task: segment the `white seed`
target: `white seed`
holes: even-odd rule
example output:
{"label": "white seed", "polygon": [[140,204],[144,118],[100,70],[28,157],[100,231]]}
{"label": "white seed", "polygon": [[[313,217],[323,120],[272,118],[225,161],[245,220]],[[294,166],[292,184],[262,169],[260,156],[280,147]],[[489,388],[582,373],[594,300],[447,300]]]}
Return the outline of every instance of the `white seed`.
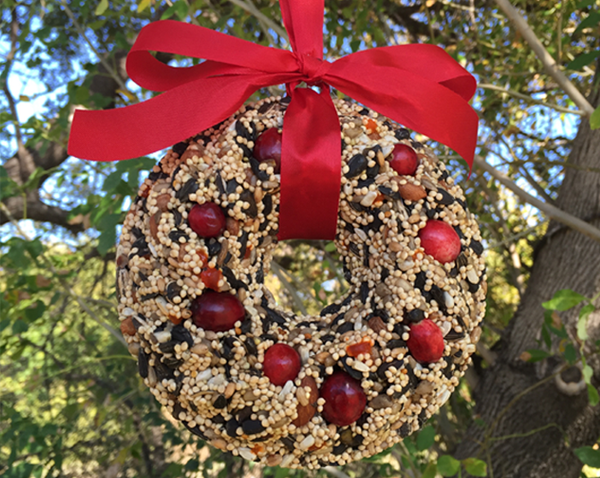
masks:
{"label": "white seed", "polygon": [[451,295],[446,291],[444,291],[444,301],[447,308],[451,308],[454,307],[454,301]]}
{"label": "white seed", "polygon": [[308,435],[307,437],[303,439],[299,446],[299,448],[303,450],[306,450],[315,444],[315,437],[311,435]]}
{"label": "white seed", "polygon": [[362,206],[369,207],[374,203],[375,199],[378,195],[378,192],[374,191],[369,191],[361,201],[360,203]]}
{"label": "white seed", "polygon": [[283,387],[281,391],[278,396],[278,400],[283,403],[284,402],[286,397],[291,391],[294,385],[292,381],[288,380]]}
{"label": "white seed", "polygon": [[238,449],[238,451],[241,457],[249,461],[255,460],[256,456],[249,448],[242,447]]}
{"label": "white seed", "polygon": [[364,372],[369,372],[370,368],[367,365],[360,361],[356,360],[354,360],[353,367],[354,368],[359,371]]}
{"label": "white seed", "polygon": [[473,269],[469,269],[467,272],[467,280],[473,284],[477,284],[479,282],[479,278],[475,270]]}
{"label": "white seed", "polygon": [[295,458],[293,454],[287,454],[289,455],[285,455],[282,460],[280,465],[282,468],[286,468],[287,467],[293,462],[294,458]]}

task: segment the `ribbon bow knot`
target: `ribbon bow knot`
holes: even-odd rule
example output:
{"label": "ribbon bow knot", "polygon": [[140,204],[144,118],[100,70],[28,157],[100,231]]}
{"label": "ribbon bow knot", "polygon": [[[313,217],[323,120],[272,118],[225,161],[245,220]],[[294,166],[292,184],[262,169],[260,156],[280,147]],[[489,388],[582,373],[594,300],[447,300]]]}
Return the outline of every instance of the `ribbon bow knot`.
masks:
{"label": "ribbon bow knot", "polygon": [[309,54],[303,54],[301,55],[297,55],[297,60],[299,69],[302,75],[302,80],[306,82],[309,85],[313,86],[323,83],[323,78],[326,76],[331,65],[328,61],[314,57]]}
{"label": "ribbon bow knot", "polygon": [[[283,20],[290,39],[291,51],[265,47],[202,27],[169,20],[153,22],[142,29],[127,58],[127,70],[131,79],[146,89],[164,92],[150,100],[123,108],[100,111],[76,110],[69,140],[69,154],[90,160],[109,161],[133,158],[166,148],[222,121],[237,111],[251,94],[264,87],[286,83],[291,99],[285,114],[282,144],[279,238],[331,239],[335,237],[341,177],[341,137],[338,116],[329,92],[331,86],[380,114],[447,145],[461,155],[471,167],[476,142],[478,117],[468,103],[476,88],[475,79],[438,46],[419,44],[376,48],[351,54],[332,62],[323,60],[323,22],[324,0],[280,0]],[[158,51],[204,59],[203,63],[187,68],[171,67],[158,61],[149,51]],[[301,81],[321,87],[320,94],[309,88],[294,88]]]}

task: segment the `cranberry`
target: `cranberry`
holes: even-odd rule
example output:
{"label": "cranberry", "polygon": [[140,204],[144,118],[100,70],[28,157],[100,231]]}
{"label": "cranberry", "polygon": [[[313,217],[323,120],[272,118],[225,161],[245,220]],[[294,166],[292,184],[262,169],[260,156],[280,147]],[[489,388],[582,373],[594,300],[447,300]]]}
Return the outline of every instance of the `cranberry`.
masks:
{"label": "cranberry", "polygon": [[325,399],[322,415],[329,422],[339,426],[346,426],[356,421],[362,414],[366,405],[367,399],[359,381],[353,378],[345,372],[339,371],[333,374],[326,379],[321,388],[320,393],[321,397]]}
{"label": "cranberry", "polygon": [[459,236],[453,228],[445,222],[440,220],[429,220],[424,227],[419,232],[419,236],[421,241],[421,245],[426,253],[430,255],[441,263],[446,263],[454,261],[460,253],[461,249],[461,242]]}
{"label": "cranberry", "polygon": [[253,156],[260,162],[270,160],[274,160],[276,164],[275,169],[275,174],[280,172],[282,141],[282,134],[275,128],[269,128],[262,133],[256,140],[253,151]]}
{"label": "cranberry", "polygon": [[416,153],[413,148],[404,144],[396,144],[392,152],[392,157],[389,161],[391,167],[400,175],[414,175],[415,172],[418,166],[418,158]]}
{"label": "cranberry", "polygon": [[234,327],[236,321],[243,321],[245,314],[245,309],[239,300],[233,295],[227,292],[220,293],[211,291],[205,291],[200,297],[194,300],[191,307],[194,324],[198,327],[215,332],[226,331]]}
{"label": "cranberry", "polygon": [[283,385],[289,380],[294,380],[300,371],[301,365],[301,360],[297,351],[288,345],[279,343],[270,347],[265,353],[263,365],[263,372],[274,385]]}
{"label": "cranberry", "polygon": [[442,332],[440,328],[435,323],[428,318],[418,323],[410,326],[410,334],[407,345],[411,353],[415,360],[426,363],[432,362],[436,362],[442,357],[444,350],[444,342]]}
{"label": "cranberry", "polygon": [[218,236],[222,233],[225,228],[226,219],[224,213],[216,203],[208,202],[201,205],[197,204],[193,206],[188,215],[188,221],[191,229],[201,237],[206,238],[210,238]]}

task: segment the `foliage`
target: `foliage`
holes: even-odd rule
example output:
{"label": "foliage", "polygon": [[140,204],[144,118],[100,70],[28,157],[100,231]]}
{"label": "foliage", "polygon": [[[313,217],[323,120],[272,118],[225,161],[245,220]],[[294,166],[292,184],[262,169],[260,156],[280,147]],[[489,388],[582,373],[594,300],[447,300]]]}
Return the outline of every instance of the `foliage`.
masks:
{"label": "foliage", "polygon": [[[141,27],[158,18],[187,21],[266,45],[287,46],[275,27],[282,22],[276,1],[171,0],[29,1],[5,0],[2,5],[0,78],[4,92],[0,97],[0,202],[0,418],[0,477],[98,476],[244,476],[252,465],[208,447],[163,412],[138,378],[136,366],[119,336],[114,287],[114,246],[120,225],[139,183],[157,158],[140,158],[118,163],[88,163],[69,158],[64,149],[74,106],[96,109],[133,104],[153,96],[127,80],[122,61]],[[333,58],[361,49],[407,42],[427,42],[440,45],[477,76],[480,85],[474,104],[482,120],[478,153],[523,187],[549,202],[556,199],[565,169],[573,166],[566,161],[576,125],[573,102],[543,71],[535,55],[492,2],[460,0],[376,0],[326,0],[325,39],[327,55]],[[519,304],[547,224],[545,217],[478,170],[469,178],[465,167],[453,153],[438,145],[436,149],[466,190],[470,209],[479,217],[487,250],[489,297],[482,342],[483,350],[491,349]],[[378,456],[345,467],[342,472],[355,476],[395,476],[406,472],[416,477],[492,474],[481,456],[460,461],[450,456],[474,414],[470,383],[463,381],[442,411],[424,429]],[[584,91],[599,55],[598,29],[600,10],[599,1],[519,0],[512,3],[525,12],[531,27],[577,87]],[[268,284],[285,306],[312,314],[344,293],[346,287],[332,243],[299,241],[280,245]],[[529,361],[543,360],[555,353],[551,345],[558,339],[566,363],[582,362],[591,402],[599,401],[583,351],[587,322],[597,298],[587,298],[572,291],[559,291],[548,303],[539,349],[529,351]],[[580,306],[577,340],[570,338],[553,311],[564,311]],[[273,478],[323,476],[329,473],[265,468],[253,474]],[[584,464],[600,467],[599,451],[585,446],[574,451]],[[173,65],[189,65],[190,59],[158,55]],[[488,366],[485,357],[475,356],[475,370]],[[589,120],[593,128],[600,127],[599,108]],[[26,152],[33,154],[34,166],[27,170]],[[282,90],[259,91],[255,98]]]}

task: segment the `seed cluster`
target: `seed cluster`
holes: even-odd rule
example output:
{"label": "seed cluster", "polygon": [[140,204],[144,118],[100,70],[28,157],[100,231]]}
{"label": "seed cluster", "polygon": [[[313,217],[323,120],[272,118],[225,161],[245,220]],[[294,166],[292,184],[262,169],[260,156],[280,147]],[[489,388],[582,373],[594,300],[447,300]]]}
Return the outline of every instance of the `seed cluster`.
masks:
{"label": "seed cluster", "polygon": [[[256,141],[264,131],[281,130],[288,99],[270,98],[245,107],[226,121],[172,148],[143,184],[127,216],[117,253],[117,283],[121,328],[131,353],[138,358],[139,373],[158,401],[189,430],[219,449],[272,466],[316,468],[346,463],[379,453],[418,429],[447,400],[469,364],[481,331],[486,285],[481,240],[476,221],[467,210],[462,192],[430,149],[410,139],[409,132],[359,105],[336,99],[342,134],[342,176],[336,242],[350,290],[345,298],[324,308],[318,317],[298,316],[279,307],[263,282],[277,240],[280,180],[277,160],[254,157]],[[426,224],[441,221],[461,240],[455,258],[436,260],[436,236],[428,237],[427,253],[420,240]],[[191,209],[204,204],[223,213],[224,222],[212,222],[208,228],[188,219]],[[413,173],[401,175],[393,167],[394,148],[416,152],[417,166]],[[429,350],[428,335],[416,335],[420,323],[443,337],[442,356]],[[434,357],[420,363],[411,353],[411,333],[417,357]]]}

